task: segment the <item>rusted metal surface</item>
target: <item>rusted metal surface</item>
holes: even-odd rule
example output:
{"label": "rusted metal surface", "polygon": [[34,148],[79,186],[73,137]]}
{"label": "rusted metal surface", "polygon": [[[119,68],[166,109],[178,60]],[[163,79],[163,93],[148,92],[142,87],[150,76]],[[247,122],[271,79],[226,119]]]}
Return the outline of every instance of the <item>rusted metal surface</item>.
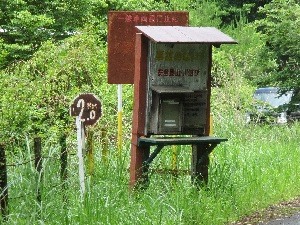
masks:
{"label": "rusted metal surface", "polygon": [[151,40],[157,43],[196,43],[219,44],[236,44],[237,42],[233,39],[217,29],[212,27],[195,27],[173,26],[162,26],[164,27],[158,26],[137,26],[136,28]]}
{"label": "rusted metal surface", "polygon": [[112,11],[108,13],[108,83],[113,84],[133,84],[134,82],[135,42],[135,37],[136,31],[135,26],[188,26],[188,12],[173,12],[169,11],[161,12],[133,11]]}
{"label": "rusted metal surface", "polygon": [[137,56],[135,59],[135,64],[134,89],[134,103],[133,110],[132,133],[131,151],[130,174],[130,186],[133,190],[138,184],[138,180],[141,179],[141,180],[146,176],[144,172],[143,165],[144,158],[149,157],[150,151],[150,147],[142,147],[138,146],[138,138],[144,135],[145,119],[146,97],[146,91],[147,67],[147,63],[145,63],[147,59],[148,51],[147,46],[149,41],[141,34],[136,34],[135,52]]}

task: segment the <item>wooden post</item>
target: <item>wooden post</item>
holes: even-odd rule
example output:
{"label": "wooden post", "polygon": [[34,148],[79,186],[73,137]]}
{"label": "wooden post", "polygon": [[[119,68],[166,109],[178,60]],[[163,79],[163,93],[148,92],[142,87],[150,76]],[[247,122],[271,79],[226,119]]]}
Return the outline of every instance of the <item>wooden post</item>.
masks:
{"label": "wooden post", "polygon": [[6,216],[8,215],[8,195],[7,176],[6,157],[5,150],[5,145],[0,143],[0,193],[1,207],[1,211],[4,222],[5,221],[7,220]]}
{"label": "wooden post", "polygon": [[66,141],[66,136],[65,134],[61,136],[59,142],[60,142],[61,150],[60,161],[61,165],[61,169],[60,176],[62,184],[63,200],[65,202],[67,201],[67,197],[65,193],[65,192],[67,189],[67,178],[68,176],[67,171],[68,159],[68,155]]}
{"label": "wooden post", "polygon": [[177,151],[177,147],[178,146],[174,145],[172,147],[172,170],[175,172],[177,169],[177,157],[178,153]]}
{"label": "wooden post", "polygon": [[[192,160],[191,177],[192,183],[197,184],[195,185],[200,184],[203,182],[207,183],[208,179],[208,174],[209,158],[205,151],[209,148],[209,144],[203,144],[201,145],[192,145]],[[204,136],[209,136],[211,132],[211,113],[210,108],[211,86],[211,78],[212,56],[212,45],[210,45],[209,50],[209,61],[207,71],[208,69],[207,88],[207,99],[206,120],[206,124]]]}
{"label": "wooden post", "polygon": [[108,143],[107,130],[106,128],[102,128],[101,131],[100,136],[100,140],[102,148],[102,160],[107,167],[108,164],[109,155],[108,148]]}
{"label": "wooden post", "polygon": [[39,137],[35,137],[34,140],[34,146],[35,164],[35,169],[36,169],[38,173],[37,186],[37,200],[40,204],[41,200],[41,191],[42,175],[42,165],[41,148],[41,138]]}
{"label": "wooden post", "polygon": [[171,172],[175,179],[176,178],[178,177],[178,145],[173,145],[172,148],[172,172]]}
{"label": "wooden post", "polygon": [[147,168],[143,168],[143,163],[145,159],[149,157],[150,147],[142,147],[138,146],[138,137],[144,136],[145,124],[146,102],[146,93],[147,67],[148,43],[147,38],[140,33],[136,33],[135,59],[135,64],[134,87],[134,100],[133,117],[132,132],[131,151],[130,174],[130,189],[132,189],[139,184],[145,183],[148,181],[147,174]]}
{"label": "wooden post", "polygon": [[192,145],[192,160],[191,175],[192,183],[196,185],[199,185],[204,182],[207,183],[208,179],[208,172],[209,158],[207,154],[206,153],[206,149],[208,148],[209,144],[202,144],[200,145]]}

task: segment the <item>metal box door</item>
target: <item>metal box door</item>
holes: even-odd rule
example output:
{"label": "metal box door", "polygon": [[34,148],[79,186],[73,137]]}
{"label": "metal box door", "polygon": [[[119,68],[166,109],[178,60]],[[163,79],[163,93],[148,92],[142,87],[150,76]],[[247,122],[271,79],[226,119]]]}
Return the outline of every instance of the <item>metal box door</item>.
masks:
{"label": "metal box door", "polygon": [[159,118],[158,129],[159,133],[170,133],[168,134],[175,133],[181,133],[182,127],[182,102],[180,99],[176,98],[164,98],[160,100]]}

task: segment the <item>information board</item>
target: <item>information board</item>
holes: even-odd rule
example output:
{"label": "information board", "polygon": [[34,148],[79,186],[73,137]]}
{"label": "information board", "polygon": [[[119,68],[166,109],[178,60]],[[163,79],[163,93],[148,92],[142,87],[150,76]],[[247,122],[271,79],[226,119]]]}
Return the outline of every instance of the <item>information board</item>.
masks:
{"label": "information board", "polygon": [[110,11],[108,14],[108,83],[113,84],[134,84],[135,41],[136,30],[134,26],[188,26],[189,23],[188,12],[162,11],[158,12],[138,11]]}
{"label": "information board", "polygon": [[209,64],[209,45],[191,44],[186,44],[158,43],[158,44],[151,42],[150,46],[149,61],[149,69],[148,73],[149,81],[150,85],[147,87],[158,86],[181,86],[186,87],[194,91],[207,90],[207,84]]}

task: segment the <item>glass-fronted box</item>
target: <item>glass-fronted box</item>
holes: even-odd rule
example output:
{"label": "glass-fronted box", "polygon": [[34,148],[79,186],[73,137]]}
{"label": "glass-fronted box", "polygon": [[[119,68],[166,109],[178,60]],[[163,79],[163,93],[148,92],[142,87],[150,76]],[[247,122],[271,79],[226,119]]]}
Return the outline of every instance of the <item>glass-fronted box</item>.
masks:
{"label": "glass-fronted box", "polygon": [[207,118],[206,119],[207,111],[207,91],[193,91],[184,87],[172,86],[157,86],[152,88],[152,96],[148,104],[148,108],[146,120],[147,134],[185,134],[202,135],[204,134]]}

